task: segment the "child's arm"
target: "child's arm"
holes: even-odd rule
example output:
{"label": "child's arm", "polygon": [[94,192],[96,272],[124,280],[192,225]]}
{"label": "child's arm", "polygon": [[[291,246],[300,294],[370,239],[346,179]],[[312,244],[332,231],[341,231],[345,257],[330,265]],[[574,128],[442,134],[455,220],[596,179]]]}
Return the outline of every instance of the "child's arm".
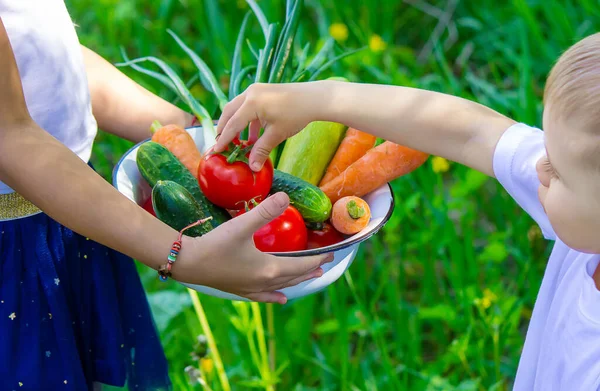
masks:
{"label": "child's arm", "polygon": [[[8,36],[0,18],[0,179],[57,221],[79,233],[130,256],[155,269],[164,264],[177,232],[161,222],[122,195],[96,173],[76,155],[34,122],[30,116],[25,103],[20,77]],[[252,233],[283,212],[287,206],[288,198],[281,194],[265,201],[248,213],[219,227],[201,238],[185,237],[180,256],[173,270],[173,278],[186,282],[205,285],[260,301],[286,302],[283,294],[274,291],[322,274],[320,265],[331,257],[289,258],[277,257],[262,253],[253,246]]]}
{"label": "child's arm", "polygon": [[275,85],[253,85],[226,107],[219,123],[218,131],[222,133],[217,144],[218,149],[222,148],[249,122],[258,120],[266,129],[253,150],[252,161],[264,162],[269,151],[282,141],[296,133],[311,121],[321,120],[338,122],[400,144],[461,163],[493,176],[492,163],[494,148],[502,133],[514,122],[498,113],[479,104],[449,95],[423,90],[402,87],[329,81]]}
{"label": "child's arm", "polygon": [[88,48],[82,46],[83,54],[91,96],[93,113],[101,129],[131,141],[138,142],[151,137],[150,128],[152,121],[157,120],[163,124],[175,124],[185,127],[192,125],[193,116],[147,90],[132,80],[103,58]]}

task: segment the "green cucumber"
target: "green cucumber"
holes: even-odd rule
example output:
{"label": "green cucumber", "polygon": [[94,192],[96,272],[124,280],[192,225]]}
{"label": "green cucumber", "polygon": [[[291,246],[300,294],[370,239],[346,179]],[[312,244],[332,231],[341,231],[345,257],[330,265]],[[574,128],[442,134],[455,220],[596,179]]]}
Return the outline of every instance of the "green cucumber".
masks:
{"label": "green cucumber", "polygon": [[325,173],[328,166],[335,154],[346,132],[347,126],[338,123],[317,121],[309,124],[300,132],[287,140],[284,147],[278,162],[277,169],[302,179],[314,185],[318,185]]}
{"label": "green cucumber", "polygon": [[330,217],[332,206],[331,201],[323,191],[317,187],[299,178],[276,169],[274,173],[273,181],[271,193],[284,192],[290,197],[290,204],[294,206],[300,213],[307,223],[318,223],[326,221]]}
{"label": "green cucumber", "polygon": [[[163,222],[178,231],[195,222],[209,217],[205,213],[200,205],[186,188],[172,181],[165,181],[159,180],[154,186],[152,192],[152,203],[157,217]],[[203,235],[209,232],[212,228],[210,220],[200,225],[191,228],[185,231],[184,235],[195,237]]]}
{"label": "green cucumber", "polygon": [[196,178],[167,148],[160,144],[151,141],[142,144],[137,151],[136,163],[141,174],[151,187],[154,187],[159,180],[168,180],[177,183],[185,188],[199,204],[203,211],[203,215],[214,217],[209,223],[214,229],[219,225],[230,219],[230,215],[223,209],[211,203],[203,194]]}

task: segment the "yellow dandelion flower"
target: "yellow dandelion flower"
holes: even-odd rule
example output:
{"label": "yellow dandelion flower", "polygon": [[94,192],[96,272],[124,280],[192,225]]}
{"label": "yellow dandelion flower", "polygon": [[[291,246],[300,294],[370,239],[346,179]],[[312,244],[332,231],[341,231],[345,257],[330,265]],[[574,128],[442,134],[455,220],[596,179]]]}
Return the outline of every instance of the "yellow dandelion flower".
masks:
{"label": "yellow dandelion flower", "polygon": [[337,41],[338,41],[342,42],[347,40],[348,36],[348,29],[346,25],[342,23],[333,23],[329,28],[329,32],[332,37]]}
{"label": "yellow dandelion flower", "polygon": [[370,37],[369,42],[369,46],[372,52],[381,52],[386,49],[387,44],[386,43],[379,35],[375,34],[374,34]]}
{"label": "yellow dandelion flower", "polygon": [[490,289],[486,288],[483,293],[484,294],[484,298],[488,298],[491,302],[493,302],[497,300],[497,297]]}
{"label": "yellow dandelion flower", "polygon": [[481,300],[481,307],[484,309],[488,309],[491,305],[492,303],[490,299],[486,297],[483,297]]}
{"label": "yellow dandelion flower", "polygon": [[446,172],[449,170],[450,166],[449,161],[444,158],[436,156],[432,158],[432,170],[436,173],[441,173]]}
{"label": "yellow dandelion flower", "polygon": [[212,372],[214,368],[214,363],[212,359],[208,358],[203,358],[202,360],[201,358],[200,364],[201,368],[204,373],[208,374],[212,373]]}
{"label": "yellow dandelion flower", "polygon": [[480,308],[480,309],[485,310],[491,307],[492,304],[497,300],[497,296],[490,290],[486,288],[483,293],[483,297],[474,299],[474,304]]}

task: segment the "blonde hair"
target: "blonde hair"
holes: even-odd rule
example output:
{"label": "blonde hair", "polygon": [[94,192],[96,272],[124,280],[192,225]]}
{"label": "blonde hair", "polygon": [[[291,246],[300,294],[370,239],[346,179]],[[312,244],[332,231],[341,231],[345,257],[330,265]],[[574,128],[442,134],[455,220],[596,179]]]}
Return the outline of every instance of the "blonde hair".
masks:
{"label": "blonde hair", "polygon": [[577,120],[587,129],[600,131],[600,33],[595,33],[574,44],[560,57],[551,71],[547,81],[544,93],[544,105],[552,105],[551,115],[553,119],[570,120],[577,116]]}

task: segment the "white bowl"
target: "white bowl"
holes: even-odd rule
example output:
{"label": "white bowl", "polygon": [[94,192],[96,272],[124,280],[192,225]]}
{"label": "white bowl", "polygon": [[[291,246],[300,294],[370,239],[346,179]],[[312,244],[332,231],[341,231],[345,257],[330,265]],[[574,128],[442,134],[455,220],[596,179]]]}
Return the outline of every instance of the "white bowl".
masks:
{"label": "white bowl", "polygon": [[[298,256],[313,255],[334,252],[334,260],[323,266],[323,276],[280,290],[289,299],[299,298],[322,290],[337,280],[351,265],[356,255],[360,244],[375,234],[383,227],[390,217],[393,211],[394,205],[392,190],[388,183],[362,198],[369,204],[371,212],[371,219],[367,227],[360,232],[334,245],[321,248],[295,252],[283,253],[277,253],[273,255]],[[150,140],[146,140],[136,145],[124,154],[115,167],[113,173],[113,186],[131,200],[141,205],[150,197],[151,189],[138,170],[136,162],[136,157],[139,146]],[[203,153],[215,144],[212,137],[206,137],[201,127],[186,128],[196,143],[199,150]],[[247,299],[225,292],[204,286],[183,283],[187,287],[209,295],[232,300],[248,301]]]}

